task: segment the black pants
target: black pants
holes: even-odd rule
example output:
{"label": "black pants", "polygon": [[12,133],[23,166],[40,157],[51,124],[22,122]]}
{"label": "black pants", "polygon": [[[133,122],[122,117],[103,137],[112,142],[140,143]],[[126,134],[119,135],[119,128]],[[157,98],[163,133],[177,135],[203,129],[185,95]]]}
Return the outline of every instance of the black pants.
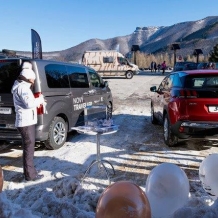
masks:
{"label": "black pants", "polygon": [[17,128],[20,133],[22,137],[23,153],[23,167],[24,175],[26,180],[30,180],[34,179],[37,175],[36,169],[35,169],[33,161],[34,156],[35,142],[35,125],[30,125],[32,126],[20,127]]}

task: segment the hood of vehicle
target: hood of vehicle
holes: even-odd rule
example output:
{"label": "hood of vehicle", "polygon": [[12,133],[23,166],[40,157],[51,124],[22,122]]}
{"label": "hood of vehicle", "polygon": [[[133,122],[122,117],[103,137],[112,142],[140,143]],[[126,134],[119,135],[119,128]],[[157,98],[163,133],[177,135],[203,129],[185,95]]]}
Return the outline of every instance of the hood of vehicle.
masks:
{"label": "hood of vehicle", "polygon": [[132,63],[129,64],[137,70],[139,70],[139,67],[136,65]]}

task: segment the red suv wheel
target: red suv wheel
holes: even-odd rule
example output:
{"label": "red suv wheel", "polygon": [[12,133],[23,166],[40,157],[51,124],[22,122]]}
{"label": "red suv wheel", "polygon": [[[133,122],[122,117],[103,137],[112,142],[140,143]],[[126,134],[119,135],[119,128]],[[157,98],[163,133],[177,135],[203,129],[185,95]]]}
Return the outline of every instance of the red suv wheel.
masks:
{"label": "red suv wheel", "polygon": [[173,147],[174,146],[178,143],[178,139],[171,131],[171,127],[169,119],[167,114],[165,114],[164,119],[163,128],[163,132],[164,140],[165,144],[169,146],[169,147]]}

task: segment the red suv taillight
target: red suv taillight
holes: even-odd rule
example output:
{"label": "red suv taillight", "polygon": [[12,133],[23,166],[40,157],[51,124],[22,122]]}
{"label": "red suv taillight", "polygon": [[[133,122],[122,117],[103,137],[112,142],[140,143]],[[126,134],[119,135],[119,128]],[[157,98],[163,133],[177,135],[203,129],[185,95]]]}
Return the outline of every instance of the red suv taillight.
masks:
{"label": "red suv taillight", "polygon": [[179,92],[179,96],[177,97],[182,98],[197,98],[198,96],[197,95],[197,91],[193,90],[180,90]]}
{"label": "red suv taillight", "polygon": [[[44,108],[42,104],[38,107],[37,108],[37,114],[40,115],[44,114],[44,109],[42,108]],[[37,98],[43,93],[40,92],[36,92],[35,94],[34,92],[34,97]]]}

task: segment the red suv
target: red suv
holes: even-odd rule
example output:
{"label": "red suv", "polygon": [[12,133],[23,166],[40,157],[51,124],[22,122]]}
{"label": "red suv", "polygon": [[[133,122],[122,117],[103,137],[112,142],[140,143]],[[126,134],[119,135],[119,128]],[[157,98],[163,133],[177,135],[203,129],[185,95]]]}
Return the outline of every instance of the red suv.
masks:
{"label": "red suv", "polygon": [[192,138],[199,139],[218,140],[218,70],[193,70],[191,71],[173,72],[166,76],[158,87],[154,86],[150,88],[150,91],[154,93],[151,99],[151,122],[154,124],[159,124],[163,125],[163,132],[165,145],[172,146],[177,144],[178,140],[183,139],[187,140]]}

